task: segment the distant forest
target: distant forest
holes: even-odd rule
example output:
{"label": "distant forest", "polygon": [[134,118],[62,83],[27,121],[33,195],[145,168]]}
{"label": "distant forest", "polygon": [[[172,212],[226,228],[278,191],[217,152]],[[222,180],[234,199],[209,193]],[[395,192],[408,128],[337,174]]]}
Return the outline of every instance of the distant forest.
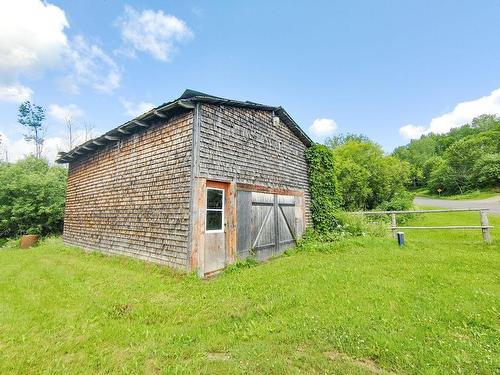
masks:
{"label": "distant forest", "polygon": [[408,144],[394,150],[393,156],[410,164],[410,171],[411,187],[415,189],[420,188],[426,188],[432,193],[439,192],[444,195],[459,194],[474,190],[488,188],[498,188],[500,183],[500,118],[493,115],[482,115],[470,123],[454,129],[445,134],[433,134],[423,135],[419,140],[413,140]]}

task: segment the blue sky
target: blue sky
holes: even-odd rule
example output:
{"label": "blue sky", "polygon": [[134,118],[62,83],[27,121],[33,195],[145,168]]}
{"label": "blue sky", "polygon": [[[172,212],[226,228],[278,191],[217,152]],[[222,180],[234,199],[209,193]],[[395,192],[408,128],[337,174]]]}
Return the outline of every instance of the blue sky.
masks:
{"label": "blue sky", "polygon": [[12,0],[2,2],[0,8],[0,66],[0,130],[11,161],[31,150],[22,140],[23,129],[15,123],[19,101],[28,98],[47,109],[47,156],[52,159],[58,149],[64,149],[65,130],[64,119],[71,116],[82,138],[84,124],[92,124],[94,136],[119,125],[153,104],[157,105],[175,98],[187,87],[220,96],[283,106],[307,133],[320,142],[326,135],[350,132],[366,134],[388,151],[427,131],[442,132],[459,125],[484,112],[500,114],[500,1],[328,1],[324,2],[216,1],[64,1]]}

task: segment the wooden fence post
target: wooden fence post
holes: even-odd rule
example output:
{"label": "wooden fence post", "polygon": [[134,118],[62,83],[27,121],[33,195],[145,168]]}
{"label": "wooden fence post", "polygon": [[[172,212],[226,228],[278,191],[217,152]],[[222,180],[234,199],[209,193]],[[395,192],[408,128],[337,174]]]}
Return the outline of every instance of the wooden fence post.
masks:
{"label": "wooden fence post", "polygon": [[396,215],[397,214],[393,213],[391,215],[391,220],[392,234],[394,238],[397,238],[397,231],[396,227],[397,227]]}
{"label": "wooden fence post", "polygon": [[[484,242],[489,244],[492,243],[490,229],[494,226],[490,226],[487,215],[488,208],[458,208],[456,209],[446,209],[424,210],[393,211],[376,211],[354,212],[354,214],[373,215],[391,215],[391,230],[393,238],[397,238],[397,230],[410,229],[424,230],[429,229],[481,229]],[[402,226],[398,227],[397,222],[397,214],[431,213],[454,212],[472,212],[470,211],[480,212],[480,225],[467,225],[445,226]]]}
{"label": "wooden fence post", "polygon": [[487,215],[487,212],[481,210],[480,213],[480,221],[482,228],[482,233],[484,242],[489,243],[491,243],[491,238],[489,228],[489,223]]}

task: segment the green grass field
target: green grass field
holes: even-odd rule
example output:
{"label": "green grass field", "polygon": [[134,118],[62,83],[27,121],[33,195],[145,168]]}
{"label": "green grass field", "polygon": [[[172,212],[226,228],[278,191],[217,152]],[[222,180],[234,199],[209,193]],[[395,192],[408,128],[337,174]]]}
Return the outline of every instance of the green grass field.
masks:
{"label": "green grass field", "polygon": [[[483,246],[480,231],[406,231],[407,246],[401,250],[391,238],[354,238],[331,244],[310,244],[303,249],[251,268],[234,269],[210,280],[202,280],[138,261],[89,253],[63,246],[60,239],[50,239],[32,250],[0,249],[0,373],[49,373],[54,374],[123,373],[283,374],[368,373],[442,374],[451,373],[489,374],[500,373],[499,317],[500,305],[500,217],[489,219],[497,227],[493,232],[494,244]],[[418,216],[412,221],[422,225],[447,224],[478,224],[478,214],[461,213],[451,216],[445,214]]]}

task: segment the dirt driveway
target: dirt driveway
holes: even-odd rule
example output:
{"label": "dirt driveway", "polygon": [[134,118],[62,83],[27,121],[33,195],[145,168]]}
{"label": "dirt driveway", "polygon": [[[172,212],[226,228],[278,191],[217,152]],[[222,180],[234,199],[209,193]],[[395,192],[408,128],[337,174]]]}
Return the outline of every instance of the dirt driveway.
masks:
{"label": "dirt driveway", "polygon": [[419,205],[424,205],[437,207],[454,209],[455,208],[489,208],[491,214],[500,215],[500,196],[490,198],[481,200],[450,200],[436,199],[420,197],[415,197],[414,204]]}

